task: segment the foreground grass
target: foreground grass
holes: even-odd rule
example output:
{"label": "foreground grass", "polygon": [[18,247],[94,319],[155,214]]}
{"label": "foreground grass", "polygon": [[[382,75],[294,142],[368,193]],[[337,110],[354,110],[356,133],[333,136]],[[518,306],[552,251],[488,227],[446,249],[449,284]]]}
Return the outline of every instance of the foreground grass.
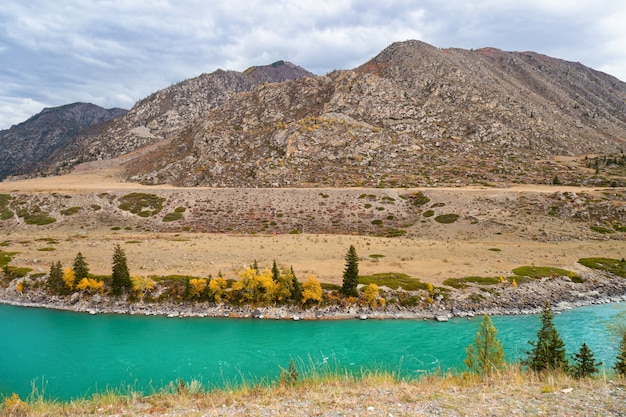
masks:
{"label": "foreground grass", "polygon": [[0,412],[4,416],[69,416],[84,415],[107,416],[229,416],[252,415],[295,416],[373,415],[392,416],[472,416],[553,415],[584,416],[593,415],[612,416],[623,415],[626,398],[626,380],[602,377],[577,380],[562,374],[536,374],[523,372],[516,366],[484,380],[472,375],[431,375],[413,381],[399,380],[391,373],[371,373],[358,378],[345,374],[316,374],[290,384],[284,381],[268,385],[248,385],[205,392],[200,384],[193,382],[183,387],[172,386],[158,393],[145,396],[135,392],[109,392],[66,403],[47,401],[35,391],[27,401],[6,398]]}

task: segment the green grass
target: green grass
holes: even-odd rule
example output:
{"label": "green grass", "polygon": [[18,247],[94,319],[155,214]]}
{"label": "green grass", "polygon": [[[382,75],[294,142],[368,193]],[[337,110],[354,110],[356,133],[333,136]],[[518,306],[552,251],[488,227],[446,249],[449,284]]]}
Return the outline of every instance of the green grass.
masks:
{"label": "green grass", "polygon": [[392,238],[393,237],[398,237],[406,235],[407,231],[402,229],[388,229],[383,233],[380,236]]}
{"label": "green grass", "polygon": [[428,286],[426,283],[422,283],[419,279],[411,277],[402,273],[380,273],[367,276],[359,276],[359,283],[361,284],[368,285],[373,283],[381,286],[385,286],[390,288],[396,290],[400,287],[407,291],[428,290]]}
{"label": "green grass", "polygon": [[457,214],[450,213],[452,214],[446,214],[440,215],[435,217],[434,220],[442,224],[450,224],[455,222],[461,217]]}
{"label": "green grass", "polygon": [[590,230],[602,234],[610,234],[615,233],[615,230],[609,228],[598,226],[590,226]]}
{"label": "green grass", "polygon": [[501,249],[497,248],[490,248],[487,250],[491,251],[496,252],[501,252]]}
{"label": "green grass", "polygon": [[0,267],[3,267],[11,262],[13,258],[19,252],[5,252],[0,250]]}
{"label": "green grass", "polygon": [[53,247],[41,247],[43,248],[38,248],[37,251],[41,251],[43,252],[50,251],[54,251],[57,249]]}
{"label": "green grass", "polygon": [[372,258],[376,259],[380,259],[385,257],[385,255],[379,254],[370,254],[369,257]]}
{"label": "green grass", "polygon": [[20,267],[13,267],[9,266],[10,275],[14,278],[20,278],[25,276],[33,270],[32,268]]}
{"label": "green grass", "polygon": [[469,286],[466,284],[471,283],[481,285],[495,285],[501,282],[499,278],[495,277],[489,277],[469,276],[471,277],[457,278],[451,278],[444,280],[443,284],[451,287],[457,289],[461,289],[466,288]]}
{"label": "green grass", "polygon": [[434,210],[427,210],[427,211],[423,213],[423,217],[429,218],[430,217],[434,216],[435,213]]}
{"label": "green grass", "polygon": [[606,272],[608,272],[621,277],[626,278],[626,260],[620,260],[609,258],[582,258],[577,262],[589,268],[600,270]]}
{"label": "green grass", "polygon": [[562,276],[567,276],[571,278],[579,277],[571,271],[559,268],[553,267],[529,266],[523,266],[513,269],[512,271],[516,276],[527,277],[533,279],[548,278],[552,278]]}

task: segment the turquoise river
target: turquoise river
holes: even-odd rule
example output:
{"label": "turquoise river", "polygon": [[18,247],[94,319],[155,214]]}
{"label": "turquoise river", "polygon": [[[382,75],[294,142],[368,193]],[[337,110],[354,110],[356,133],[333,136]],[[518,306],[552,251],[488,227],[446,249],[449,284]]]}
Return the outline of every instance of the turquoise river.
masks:
{"label": "turquoise river", "polygon": [[[66,399],[86,396],[110,388],[130,388],[147,394],[180,379],[201,381],[205,387],[217,387],[244,381],[255,382],[277,379],[292,357],[304,373],[313,366],[318,370],[346,370],[352,372],[382,369],[399,373],[405,377],[415,377],[434,370],[462,370],[466,347],[476,335],[481,318],[454,319],[444,323],[419,320],[389,320],[297,321],[199,318],[176,319],[150,316],[99,315],[0,305],[0,396],[16,392],[23,398],[31,394],[33,384],[49,398]],[[585,341],[605,366],[612,367],[617,350],[617,340],[612,338],[606,325],[626,310],[626,303],[579,308],[557,314],[554,321],[571,355]],[[524,358],[530,340],[534,340],[540,324],[539,316],[493,317],[509,361]]]}

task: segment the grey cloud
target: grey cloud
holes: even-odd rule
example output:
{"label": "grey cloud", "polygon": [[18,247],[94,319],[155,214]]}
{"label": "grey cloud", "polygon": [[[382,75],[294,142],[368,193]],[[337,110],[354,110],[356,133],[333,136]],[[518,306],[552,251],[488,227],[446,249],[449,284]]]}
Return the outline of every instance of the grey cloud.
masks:
{"label": "grey cloud", "polygon": [[365,62],[392,42],[410,39],[420,39],[440,47],[473,48],[491,46],[507,50],[531,50],[606,70],[626,81],[626,7],[609,0],[598,0],[592,4],[582,0],[528,0],[523,2],[508,0],[399,0],[383,1],[315,0],[284,2],[266,0],[182,1],[114,0],[103,2],[28,0],[4,0],[0,14],[0,129],[24,120],[45,106],[55,106],[77,101],[89,101],[105,107],[130,107],[138,100],[172,83],[220,68],[240,70],[282,59],[289,60],[317,74],[324,74],[334,69],[352,68]]}

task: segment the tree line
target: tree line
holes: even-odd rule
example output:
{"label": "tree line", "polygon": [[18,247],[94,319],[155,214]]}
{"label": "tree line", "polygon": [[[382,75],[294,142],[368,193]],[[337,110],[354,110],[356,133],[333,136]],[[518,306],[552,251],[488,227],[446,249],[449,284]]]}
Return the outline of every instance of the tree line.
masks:
{"label": "tree line", "polygon": [[[94,294],[109,294],[115,297],[126,296],[129,301],[202,301],[220,303],[227,302],[237,305],[247,304],[256,306],[288,303],[304,306],[319,304],[322,300],[323,293],[321,284],[313,275],[309,275],[303,283],[299,281],[292,267],[280,269],[274,260],[271,269],[261,270],[256,260],[248,267],[239,272],[237,280],[223,278],[221,270],[215,278],[209,274],[208,278],[186,277],[152,277],[130,275],[125,252],[118,244],[114,249],[111,277],[97,277],[90,274],[88,263],[82,253],[78,252],[71,266],[64,269],[60,261],[53,263],[46,281],[48,289],[52,294],[66,296],[76,291]],[[341,293],[347,297],[358,297],[358,258],[354,246],[351,246],[345,257],[346,263]],[[378,287],[372,283],[365,291],[365,298],[371,304],[375,304],[379,294]]]}

